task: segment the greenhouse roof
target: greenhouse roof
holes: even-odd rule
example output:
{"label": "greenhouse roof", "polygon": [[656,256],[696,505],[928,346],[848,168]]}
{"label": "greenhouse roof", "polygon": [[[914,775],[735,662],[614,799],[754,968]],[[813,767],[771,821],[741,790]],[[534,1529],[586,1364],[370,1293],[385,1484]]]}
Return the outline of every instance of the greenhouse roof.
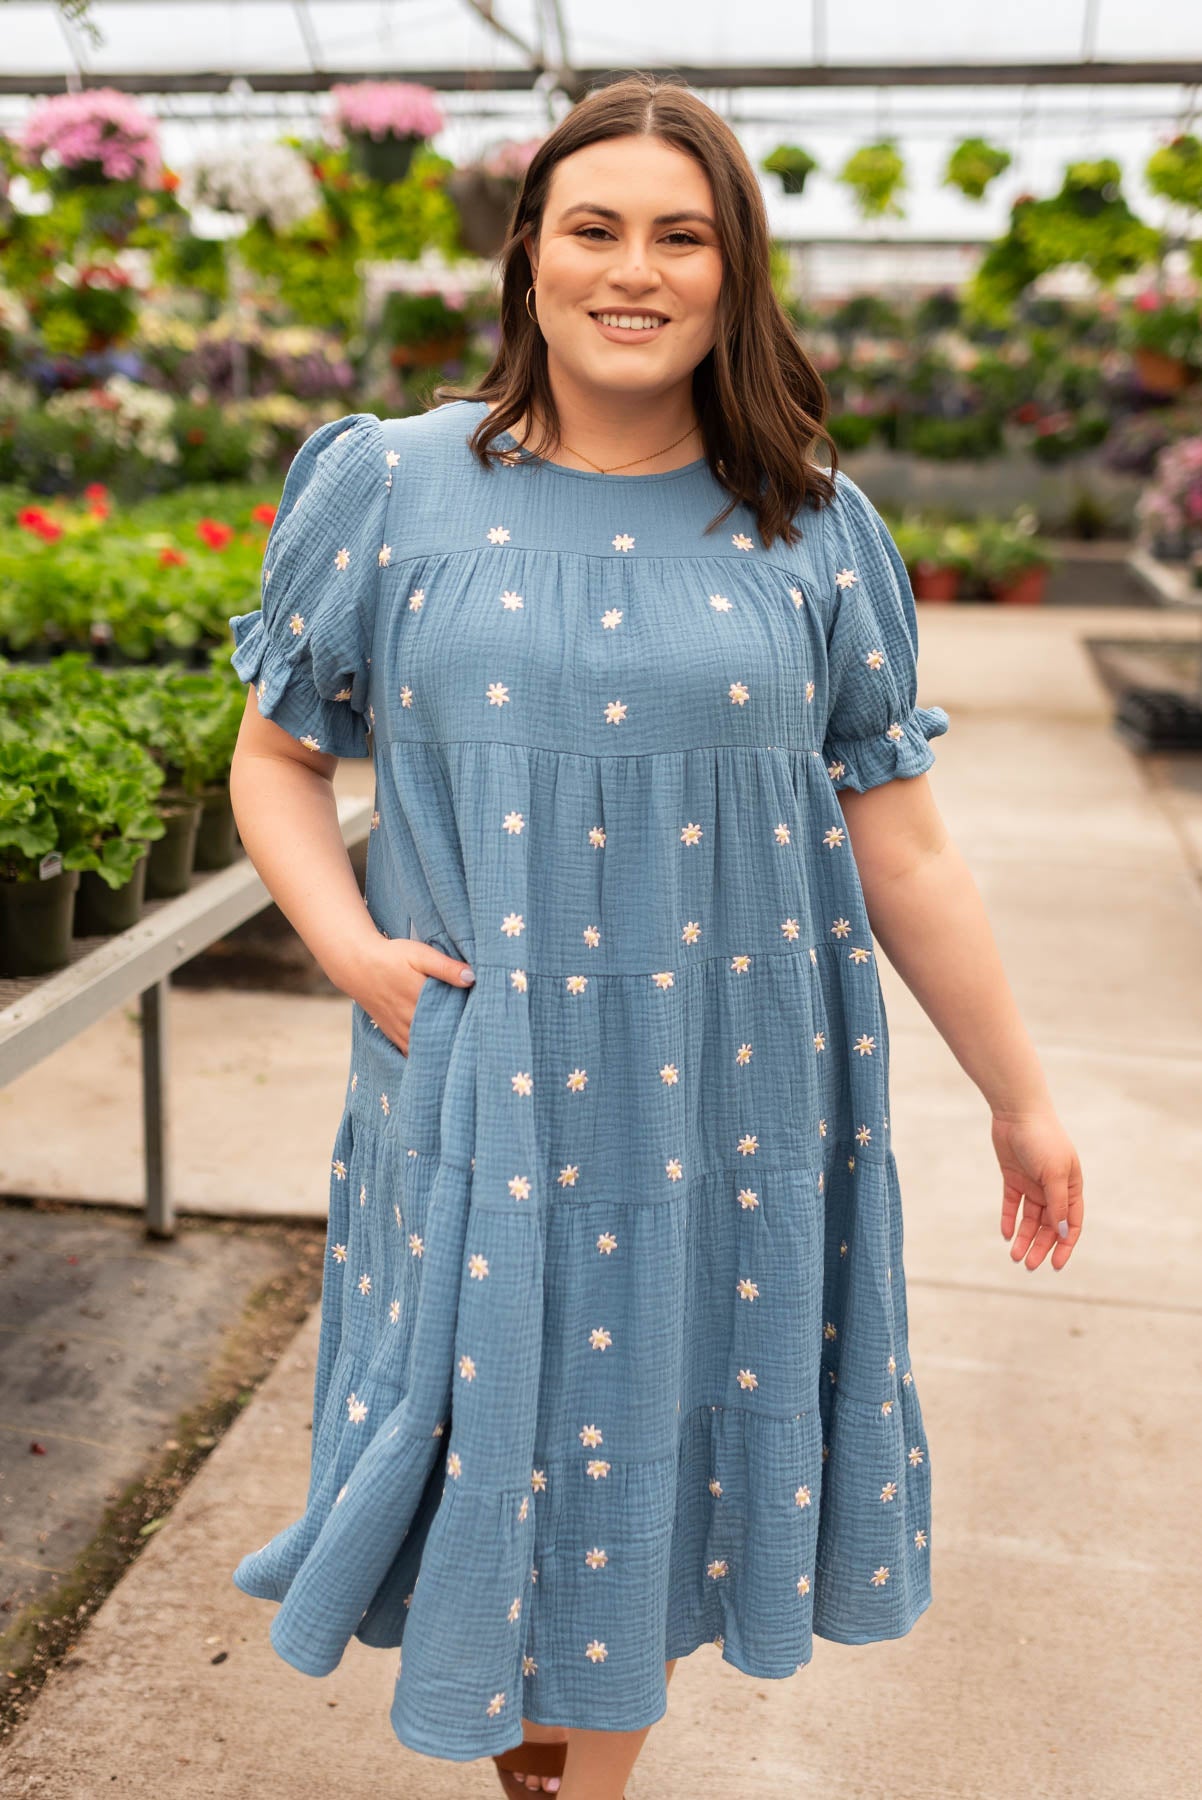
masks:
{"label": "greenhouse roof", "polygon": [[[1016,193],[1055,191],[1068,161],[1111,155],[1119,161],[1132,204],[1156,223],[1165,209],[1141,187],[1141,170],[1153,148],[1176,130],[1201,129],[1202,9],[1194,0],[1144,0],[1138,8],[1106,0],[1013,0],[1003,9],[948,4],[948,0],[859,0],[836,8],[826,0],[744,0],[735,8],[715,0],[607,0],[384,0],[90,0],[97,43],[48,0],[0,0],[0,129],[18,127],[36,95],[87,85],[120,85],[140,93],[161,122],[164,152],[175,167],[218,142],[318,133],[328,106],[324,90],[338,79],[384,78],[420,81],[438,89],[446,121],[434,147],[458,162],[500,140],[542,135],[570,106],[552,71],[566,66],[586,85],[630,69],[655,69],[684,79],[729,121],[755,161],[783,140],[803,145],[820,163],[802,196],[790,197],[764,177],[771,227],[784,240],[978,243],[1002,231]],[[852,150],[885,135],[896,139],[908,165],[905,215],[865,227],[835,173]],[[942,184],[948,150],[960,139],[978,133],[1011,151],[1013,164],[976,206]]]}

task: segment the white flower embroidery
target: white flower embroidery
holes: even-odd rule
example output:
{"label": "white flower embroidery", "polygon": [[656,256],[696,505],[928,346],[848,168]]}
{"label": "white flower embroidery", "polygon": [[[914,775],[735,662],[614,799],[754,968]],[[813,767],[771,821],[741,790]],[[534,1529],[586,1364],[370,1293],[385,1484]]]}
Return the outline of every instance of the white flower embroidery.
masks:
{"label": "white flower embroidery", "polygon": [[729,684],[728,693],[732,704],[741,705],[745,704],[749,697],[749,690],[746,684],[742,682],[736,681]]}
{"label": "white flower embroidery", "polygon": [[331,1252],[335,1260],[340,1263],[345,1263],[348,1255],[347,1246],[339,1243],[334,1245]]}
{"label": "white flower embroidery", "polygon": [[825,832],[822,842],[829,847],[834,848],[843,844],[845,837],[845,833],[842,827],[832,826]]}
{"label": "white flower embroidery", "polygon": [[389,449],[385,454],[386,465],[389,469],[393,469],[399,464],[400,456],[397,451]]}
{"label": "white flower embroidery", "polygon": [[740,1386],[749,1391],[758,1387],[758,1377],[749,1369],[740,1369],[737,1378]]}
{"label": "white flower embroidery", "polygon": [[521,1200],[529,1198],[532,1188],[532,1184],[529,1178],[524,1176],[515,1176],[508,1181],[508,1190],[515,1199]]}
{"label": "white flower embroidery", "polygon": [[510,913],[505,916],[501,928],[504,934],[513,937],[521,934],[524,929],[524,920],[522,914]]}
{"label": "white flower embroidery", "polygon": [[587,838],[590,845],[595,848],[604,848],[606,841],[606,832],[602,826],[593,826],[588,831]]}
{"label": "white flower embroidery", "polygon": [[729,1572],[729,1566],[726,1559],[716,1559],[707,1564],[707,1575],[712,1579],[719,1579],[726,1576]]}
{"label": "white flower embroidery", "polygon": [[615,536],[612,541],[612,546],[615,551],[627,552],[633,548],[635,543],[635,537],[622,533]]}
{"label": "white flower embroidery", "polygon": [[728,597],[720,594],[713,594],[709,596],[709,603],[716,611],[723,612],[731,611],[732,603]]}
{"label": "white flower embroidery", "polygon": [[503,1692],[497,1692],[488,1703],[486,1710],[489,1716],[496,1716],[502,1709],[504,1705],[506,1696]]}
{"label": "white flower embroidery", "polygon": [[489,704],[502,705],[508,702],[510,696],[505,684],[495,681],[488,684],[486,691],[489,699]]}
{"label": "white flower embroidery", "polygon": [[603,1351],[612,1345],[612,1336],[606,1328],[593,1328],[589,1335],[590,1346],[594,1349]]}
{"label": "white flower embroidery", "polygon": [[579,1067],[569,1072],[565,1084],[569,1091],[578,1092],[583,1092],[588,1080],[586,1071]]}
{"label": "white flower embroidery", "polygon": [[795,1505],[799,1507],[805,1507],[810,1505],[812,1498],[809,1486],[803,1485],[796,1490],[794,1495]]}
{"label": "white flower embroidery", "polygon": [[472,1279],[484,1280],[490,1274],[488,1260],[481,1254],[474,1252],[469,1259],[469,1272]]}
{"label": "white flower embroidery", "polygon": [[321,747],[319,741],[310,735],[306,735],[299,740],[303,745],[313,751],[320,751]]}
{"label": "white flower embroidery", "polygon": [[524,596],[511,590],[504,590],[501,595],[501,603],[505,610],[514,611],[524,606]]}
{"label": "white flower embroidery", "polygon": [[665,1172],[670,1180],[675,1181],[682,1179],[682,1165],[679,1158],[671,1158],[665,1165]]}
{"label": "white flower embroidery", "polygon": [[595,1639],[590,1641],[585,1654],[594,1662],[604,1661],[608,1655],[605,1643]]}
{"label": "white flower embroidery", "polygon": [[368,1409],[366,1404],[358,1398],[353,1391],[347,1398],[349,1423],[362,1423],[366,1418]]}
{"label": "white flower embroidery", "polygon": [[533,1090],[532,1074],[528,1072],[516,1072],[511,1077],[511,1086],[514,1093],[521,1096],[529,1096]]}
{"label": "white flower embroidery", "polygon": [[694,845],[700,843],[703,833],[703,827],[699,824],[687,822],[680,832],[680,840],[683,844]]}
{"label": "white flower embroidery", "polygon": [[890,1571],[887,1565],[880,1565],[873,1573],[871,1577],[872,1583],[879,1587],[884,1585],[888,1579]]}
{"label": "white flower embroidery", "polygon": [[739,1191],[738,1198],[740,1206],[743,1210],[753,1210],[759,1205],[758,1196],[753,1190],[744,1189]]}
{"label": "white flower embroidery", "polygon": [[781,931],[789,941],[796,940],[800,933],[800,928],[797,920],[791,917],[781,922]]}
{"label": "white flower embroidery", "polygon": [[895,742],[901,741],[904,737],[904,732],[902,724],[894,722],[886,731],[884,735]]}
{"label": "white flower embroidery", "polygon": [[360,1293],[365,1296],[371,1295],[372,1287],[371,1275],[365,1272],[361,1275],[357,1284]]}
{"label": "white flower embroidery", "polygon": [[461,1377],[470,1381],[476,1378],[476,1365],[474,1360],[470,1355],[464,1354],[459,1357],[459,1373]]}
{"label": "white flower embroidery", "polygon": [[860,1055],[872,1055],[876,1044],[875,1037],[867,1034],[861,1034],[854,1044],[854,1048]]}
{"label": "white flower embroidery", "polygon": [[842,761],[838,760],[827,766],[827,772],[833,781],[842,777],[846,772],[846,766]]}
{"label": "white flower embroidery", "polygon": [[754,1301],[759,1295],[758,1285],[753,1281],[747,1278],[741,1278],[737,1284],[737,1291],[740,1297],[749,1301]]}
{"label": "white flower embroidery", "polygon": [[425,599],[425,593],[423,588],[415,588],[411,594],[408,601],[408,606],[410,610],[416,611],[421,609]]}
{"label": "white flower embroidery", "polygon": [[614,1234],[607,1232],[601,1234],[596,1241],[596,1247],[599,1253],[609,1255],[617,1248],[617,1240]]}
{"label": "white flower embroidery", "polygon": [[864,660],[866,664],[870,669],[875,671],[880,669],[884,663],[884,654],[878,649],[874,649],[869,651]]}
{"label": "white flower embroidery", "polygon": [[800,608],[804,603],[804,594],[800,588],[794,586],[789,589],[790,595],[794,602],[795,608]]}
{"label": "white flower embroidery", "polygon": [[344,546],[337,551],[334,558],[335,567],[340,571],[345,571],[348,566],[351,559],[349,549]]}
{"label": "white flower embroidery", "polygon": [[291,616],[289,621],[290,629],[294,635],[299,635],[303,631],[305,622],[303,617],[299,613],[295,612]]}
{"label": "white flower embroidery", "polygon": [[392,552],[391,547],[385,542],[381,547],[378,553],[378,566],[383,567],[389,566],[391,560]]}
{"label": "white flower embroidery", "polygon": [[751,551],[753,547],[753,542],[751,538],[745,534],[739,533],[734,533],[731,538],[732,545],[742,551]]}
{"label": "white flower embroidery", "polygon": [[594,1569],[603,1568],[608,1563],[608,1554],[603,1548],[595,1547],[585,1553],[586,1565]]}
{"label": "white flower embroidery", "polygon": [[511,535],[507,528],[500,526],[494,526],[487,531],[488,540],[491,544],[500,545],[507,543]]}
{"label": "white flower embroidery", "polygon": [[810,1580],[804,1573],[799,1579],[796,1585],[796,1590],[799,1595],[803,1596],[809,1593],[810,1589]]}
{"label": "white flower embroidery", "polygon": [[848,568],[843,568],[836,572],[835,579],[838,587],[842,590],[850,587],[858,582],[859,577],[854,571]]}
{"label": "white flower embroidery", "polygon": [[755,1154],[758,1147],[758,1135],[749,1132],[740,1137],[737,1147],[740,1154]]}
{"label": "white flower embroidery", "polygon": [[603,627],[608,630],[614,629],[622,622],[624,615],[620,609],[610,608],[600,616]]}
{"label": "white flower embroidery", "polygon": [[610,701],[605,708],[605,719],[611,723],[620,723],[625,719],[627,708],[626,703],[619,701]]}
{"label": "white flower embroidery", "polygon": [[662,1066],[659,1071],[661,1081],[668,1085],[676,1085],[679,1080],[679,1072],[676,1065],[670,1063]]}
{"label": "white flower embroidery", "polygon": [[400,1313],[400,1302],[398,1298],[395,1298],[390,1302],[389,1313],[390,1322],[394,1324],[399,1323]]}
{"label": "white flower embroidery", "polygon": [[562,1187],[568,1187],[575,1186],[579,1175],[579,1165],[568,1164],[563,1167],[557,1177],[558,1184]]}

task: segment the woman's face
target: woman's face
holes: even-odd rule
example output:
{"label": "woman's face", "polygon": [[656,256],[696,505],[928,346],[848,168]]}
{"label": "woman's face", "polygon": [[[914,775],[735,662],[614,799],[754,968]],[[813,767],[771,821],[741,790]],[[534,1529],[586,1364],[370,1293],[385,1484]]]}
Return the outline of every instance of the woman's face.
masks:
{"label": "woman's face", "polygon": [[[703,167],[692,157],[654,137],[628,136],[590,144],[562,159],[552,170],[537,246],[530,253],[537,286],[529,301],[547,343],[549,370],[581,392],[596,389],[650,400],[686,381],[714,344],[722,264],[711,184]],[[632,318],[661,317],[664,322],[645,330],[601,322],[598,314]]]}

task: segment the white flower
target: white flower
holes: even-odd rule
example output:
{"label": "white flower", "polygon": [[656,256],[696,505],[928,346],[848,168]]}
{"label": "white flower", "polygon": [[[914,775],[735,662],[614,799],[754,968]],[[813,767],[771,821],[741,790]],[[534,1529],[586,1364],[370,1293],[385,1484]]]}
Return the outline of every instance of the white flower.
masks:
{"label": "white flower", "polygon": [[750,551],[753,547],[753,542],[751,538],[745,534],[739,533],[734,533],[731,539],[733,545],[737,548],[743,551]]}
{"label": "white flower", "polygon": [[196,160],[182,176],[179,199],[190,211],[207,207],[219,213],[243,217],[249,221],[264,220],[277,232],[287,231],[316,210],[322,197],[306,157],[286,145],[272,142],[247,142],[217,149]]}
{"label": "white flower", "polygon": [[633,548],[635,543],[634,537],[624,533],[616,534],[612,541],[612,546],[615,551],[627,552]]}
{"label": "white flower", "polygon": [[509,541],[510,533],[507,528],[500,526],[495,526],[488,529],[487,536],[490,543],[496,545],[503,545]]}
{"label": "white flower", "polygon": [[841,589],[845,589],[857,583],[859,579],[858,575],[852,569],[844,568],[837,571],[835,578],[837,586]]}
{"label": "white flower", "polygon": [[390,564],[392,553],[391,547],[386,543],[381,546],[381,548],[378,553],[378,565],[381,567],[386,567]]}
{"label": "white flower", "polygon": [[335,567],[340,571],[345,571],[349,565],[350,559],[350,553],[348,548],[344,546],[337,551],[334,558]]}

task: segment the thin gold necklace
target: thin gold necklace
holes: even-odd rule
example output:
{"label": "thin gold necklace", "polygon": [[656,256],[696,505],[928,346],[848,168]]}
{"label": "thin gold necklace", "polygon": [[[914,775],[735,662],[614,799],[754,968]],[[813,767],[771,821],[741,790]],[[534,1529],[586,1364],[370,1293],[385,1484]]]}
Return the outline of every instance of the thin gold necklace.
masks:
{"label": "thin gold necklace", "polygon": [[666,453],[699,428],[695,426],[689,428],[686,432],[658,452],[651,453],[643,458],[633,459],[626,463],[605,468],[595,464],[581,453],[574,450],[561,439],[559,441],[562,448],[578,456],[598,472],[608,474],[643,461],[649,460]]}

